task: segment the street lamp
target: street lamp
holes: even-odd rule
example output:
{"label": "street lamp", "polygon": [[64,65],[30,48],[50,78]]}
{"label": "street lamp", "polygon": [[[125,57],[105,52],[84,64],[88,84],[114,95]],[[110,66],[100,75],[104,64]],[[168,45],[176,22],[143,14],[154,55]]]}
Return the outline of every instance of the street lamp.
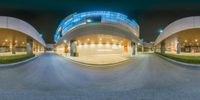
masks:
{"label": "street lamp", "polygon": [[162,33],[164,31],[161,29],[160,28],[159,33]]}

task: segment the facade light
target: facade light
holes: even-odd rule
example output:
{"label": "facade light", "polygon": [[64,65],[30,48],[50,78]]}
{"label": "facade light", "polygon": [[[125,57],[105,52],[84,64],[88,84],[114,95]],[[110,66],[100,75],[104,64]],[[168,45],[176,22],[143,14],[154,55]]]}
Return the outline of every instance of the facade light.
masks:
{"label": "facade light", "polygon": [[67,43],[66,39],[65,41],[64,39],[64,43]]}
{"label": "facade light", "polygon": [[163,30],[161,29],[160,28],[159,33],[163,33]]}
{"label": "facade light", "polygon": [[187,43],[187,40],[183,41]]}
{"label": "facade light", "polygon": [[96,45],[93,43],[89,46],[94,47]]}
{"label": "facade light", "polygon": [[[58,38],[61,38],[60,34],[62,34],[67,31],[73,28],[78,25],[79,25],[86,23],[90,23],[94,21],[91,19],[87,19],[86,18],[90,17],[95,16],[99,16],[101,17],[101,21],[104,22],[116,22],[124,24],[128,24],[129,26],[137,29],[138,31],[139,29],[138,24],[133,20],[128,18],[126,15],[114,12],[106,11],[91,11],[91,12],[75,13],[72,17],[62,21],[57,29],[56,34],[54,36],[54,40],[56,41],[60,39]],[[84,20],[86,19],[86,21]]]}
{"label": "facade light", "polygon": [[103,46],[101,42],[100,44],[99,42],[98,47],[102,47]]}
{"label": "facade light", "polygon": [[89,19],[88,18],[87,23],[91,23],[92,21],[93,20]]}

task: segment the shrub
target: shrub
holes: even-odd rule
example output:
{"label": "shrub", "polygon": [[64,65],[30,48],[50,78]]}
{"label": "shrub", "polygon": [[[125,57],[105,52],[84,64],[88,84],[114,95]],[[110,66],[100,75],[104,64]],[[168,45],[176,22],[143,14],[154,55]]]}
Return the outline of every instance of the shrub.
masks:
{"label": "shrub", "polygon": [[161,55],[168,58],[178,61],[186,63],[195,64],[200,64],[200,56],[189,56],[181,55],[167,54],[155,53]]}
{"label": "shrub", "polygon": [[19,62],[33,57],[36,55],[32,54],[28,54],[30,55],[26,54],[24,55],[20,55],[6,56],[0,56],[0,64],[7,64]]}

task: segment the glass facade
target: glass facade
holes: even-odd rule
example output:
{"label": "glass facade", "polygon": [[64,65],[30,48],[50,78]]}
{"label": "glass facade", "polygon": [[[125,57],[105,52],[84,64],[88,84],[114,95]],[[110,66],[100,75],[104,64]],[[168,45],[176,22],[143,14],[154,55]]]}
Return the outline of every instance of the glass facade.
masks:
{"label": "glass facade", "polygon": [[55,42],[58,41],[61,36],[67,31],[78,25],[86,24],[91,23],[98,23],[96,22],[107,23],[111,22],[113,23],[117,23],[129,25],[129,26],[135,28],[133,29],[139,30],[139,27],[137,23],[133,20],[127,19],[129,18],[125,15],[120,13],[105,11],[91,11],[93,12],[89,12],[77,13],[73,14],[64,19],[60,24],[56,31],[56,34],[54,36],[54,40]]}

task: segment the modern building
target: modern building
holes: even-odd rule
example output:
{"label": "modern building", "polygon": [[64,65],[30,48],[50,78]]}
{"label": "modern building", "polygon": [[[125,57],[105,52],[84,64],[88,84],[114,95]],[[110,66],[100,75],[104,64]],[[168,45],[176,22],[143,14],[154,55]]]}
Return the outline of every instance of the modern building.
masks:
{"label": "modern building", "polygon": [[146,42],[143,42],[142,45],[143,48],[142,49],[143,52],[146,53],[151,53],[152,52],[153,54],[154,50],[154,42],[148,42],[150,43]]}
{"label": "modern building", "polygon": [[137,44],[139,41],[139,27],[137,23],[133,20],[129,19],[127,16],[120,13],[105,11],[90,11],[92,12],[75,13],[65,18],[60,24],[57,29],[55,34],[54,39],[56,43],[56,52],[59,54],[66,56],[78,57],[100,55],[106,55],[113,56],[111,55],[127,56],[131,56],[136,54],[137,52]]}
{"label": "modern building", "polygon": [[180,19],[168,25],[160,34],[157,38],[155,42],[155,47],[156,47],[155,51],[157,52],[166,53],[183,54],[200,53],[200,16],[191,16],[193,17],[188,17]]}
{"label": "modern building", "polygon": [[38,52],[44,51],[44,47],[46,46],[44,41],[38,31],[32,26],[26,22],[16,18],[4,16],[0,16],[0,56],[16,54],[27,54],[40,53]]}

